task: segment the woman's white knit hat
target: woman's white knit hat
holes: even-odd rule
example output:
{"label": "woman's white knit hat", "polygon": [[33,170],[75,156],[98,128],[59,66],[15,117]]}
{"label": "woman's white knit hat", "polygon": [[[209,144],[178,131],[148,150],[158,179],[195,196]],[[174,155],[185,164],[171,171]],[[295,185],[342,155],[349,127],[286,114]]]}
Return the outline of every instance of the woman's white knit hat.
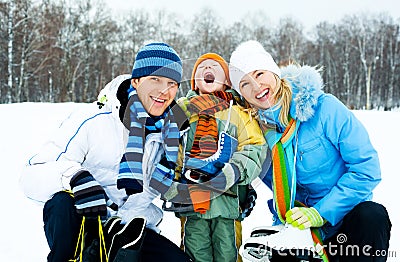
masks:
{"label": "woman's white knit hat", "polygon": [[278,66],[275,62],[271,55],[267,52],[259,42],[254,40],[250,40],[242,43],[238,46],[232,54],[230,59],[229,70],[230,78],[233,88],[241,95],[239,85],[242,78],[247,74],[256,70],[266,70],[271,72],[275,74],[280,78],[281,76],[281,72]]}

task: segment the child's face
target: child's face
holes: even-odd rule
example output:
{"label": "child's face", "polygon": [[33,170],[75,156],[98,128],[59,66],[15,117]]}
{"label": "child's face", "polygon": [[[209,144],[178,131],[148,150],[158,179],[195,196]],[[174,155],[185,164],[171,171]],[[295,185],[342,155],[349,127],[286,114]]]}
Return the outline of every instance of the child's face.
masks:
{"label": "child's face", "polygon": [[177,82],[169,78],[157,76],[148,76],[137,79],[132,79],[131,85],[135,87],[137,92],[139,99],[147,113],[153,116],[160,116],[172,102],[175,97],[177,92],[178,86]]}
{"label": "child's face", "polygon": [[218,91],[225,91],[226,88],[225,85],[227,81],[224,70],[220,64],[214,60],[210,59],[206,59],[199,64],[196,70],[195,75],[195,90],[198,90],[200,94],[207,94]]}

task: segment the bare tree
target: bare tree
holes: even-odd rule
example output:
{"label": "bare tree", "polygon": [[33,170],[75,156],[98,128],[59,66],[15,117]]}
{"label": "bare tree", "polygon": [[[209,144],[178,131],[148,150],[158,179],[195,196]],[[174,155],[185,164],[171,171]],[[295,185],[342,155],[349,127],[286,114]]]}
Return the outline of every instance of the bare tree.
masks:
{"label": "bare tree", "polygon": [[214,52],[219,52],[217,49],[219,38],[221,34],[220,19],[212,9],[204,8],[194,15],[191,25],[191,33],[189,37],[191,38],[190,44],[187,46],[191,48],[190,54],[192,58],[196,58],[200,55],[214,50]]}
{"label": "bare tree", "polygon": [[[400,61],[399,36],[400,35],[399,30],[399,24],[393,24],[390,28],[389,32],[389,36],[387,57],[389,65],[389,74],[388,91],[386,100],[386,104],[385,108],[389,109],[394,106],[400,106],[399,102],[395,105],[393,101],[399,101],[399,86],[395,84],[396,74],[396,69],[398,70],[400,65]],[[397,89],[397,100],[395,94]]]}
{"label": "bare tree", "polygon": [[277,57],[281,60],[287,61],[292,60],[300,62],[299,59],[302,53],[302,47],[304,43],[305,38],[303,32],[303,26],[300,22],[293,19],[289,17],[280,20],[280,22],[276,31],[275,42],[274,46],[276,47],[277,53]]}
{"label": "bare tree", "polygon": [[226,27],[212,9],[202,9],[188,20],[161,9],[150,13],[144,10],[130,10],[117,20],[109,14],[101,0],[44,0],[40,1],[22,0],[7,0],[0,3],[0,102],[5,103],[29,101],[43,101],[60,102],[64,101],[87,102],[94,100],[100,88],[112,78],[121,73],[129,73],[132,68],[132,61],[140,47],[149,41],[164,41],[173,46],[179,53],[184,62],[184,80],[179,91],[180,96],[185,95],[188,89],[193,64],[199,55],[208,52],[214,52],[221,55],[228,61],[233,50],[241,42],[252,39],[259,40],[280,64],[286,64],[290,61],[323,67],[324,88],[326,92],[333,93],[348,106],[355,109],[368,108],[384,108],[388,110],[400,105],[400,89],[398,84],[400,76],[400,36],[399,23],[386,14],[371,15],[361,14],[344,17],[336,23],[321,22],[311,32],[311,37],[305,35],[303,25],[289,16],[278,21],[272,21],[264,12],[249,13]]}
{"label": "bare tree", "polygon": [[7,102],[10,103],[12,102],[13,76],[13,62],[14,64],[13,55],[14,35],[14,9],[15,5],[13,0],[9,0],[9,4],[8,25],[8,55],[8,88],[6,96],[7,96]]}

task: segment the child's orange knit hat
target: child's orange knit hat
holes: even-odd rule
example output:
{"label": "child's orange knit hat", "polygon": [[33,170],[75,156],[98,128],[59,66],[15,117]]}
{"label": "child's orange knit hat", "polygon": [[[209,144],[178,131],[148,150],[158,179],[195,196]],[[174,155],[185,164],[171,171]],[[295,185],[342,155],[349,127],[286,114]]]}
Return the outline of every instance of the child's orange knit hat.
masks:
{"label": "child's orange knit hat", "polygon": [[231,84],[229,76],[229,70],[227,62],[219,55],[215,53],[208,53],[201,55],[197,60],[194,65],[191,78],[191,89],[194,90],[195,90],[195,73],[199,64],[205,60],[210,59],[211,59],[219,63],[223,69],[225,73],[226,78],[228,82],[229,88],[231,85]]}

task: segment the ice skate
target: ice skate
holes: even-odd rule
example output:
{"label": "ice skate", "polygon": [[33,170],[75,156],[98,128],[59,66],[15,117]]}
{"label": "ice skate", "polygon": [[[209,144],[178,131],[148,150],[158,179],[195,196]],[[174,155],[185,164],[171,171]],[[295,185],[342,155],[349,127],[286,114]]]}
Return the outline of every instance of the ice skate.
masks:
{"label": "ice skate", "polygon": [[262,227],[254,229],[250,238],[246,240],[240,249],[240,254],[249,261],[260,262],[265,262],[270,261],[271,257],[276,255],[281,256],[291,256],[299,258],[302,261],[309,261],[309,258],[315,257],[315,249],[310,229],[302,230],[296,228],[289,224],[282,226]]}

